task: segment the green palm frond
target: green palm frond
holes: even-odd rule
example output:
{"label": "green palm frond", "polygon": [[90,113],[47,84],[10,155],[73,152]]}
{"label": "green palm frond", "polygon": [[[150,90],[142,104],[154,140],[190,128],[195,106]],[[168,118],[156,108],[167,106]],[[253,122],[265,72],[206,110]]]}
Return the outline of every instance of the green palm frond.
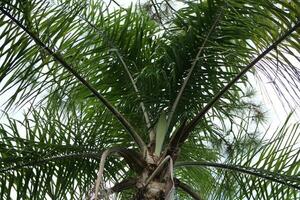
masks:
{"label": "green palm frond", "polygon": [[299,146],[299,124],[290,125],[287,120],[285,124],[274,134],[272,140],[267,140],[260,145],[243,145],[243,151],[237,149],[225,158],[225,163],[205,161],[184,161],[176,163],[176,167],[186,167],[187,173],[189,173],[189,167],[200,167],[199,174],[206,168],[214,174],[211,188],[204,192],[208,198],[215,199],[295,199],[299,198],[300,183],[299,170]]}
{"label": "green palm frond", "polygon": [[[219,100],[226,97],[229,93],[238,92],[240,88],[234,91],[229,91],[238,85],[237,83],[242,79],[244,74],[252,68],[266,56],[270,52],[283,46],[288,39],[293,40],[299,36],[296,32],[300,25],[300,21],[296,18],[294,18],[295,22],[290,23],[288,27],[283,23],[281,28],[286,26],[286,30],[282,33],[278,35],[278,33],[274,35],[271,28],[269,33],[265,33],[264,37],[256,38],[261,33],[261,29],[255,29],[250,25],[255,22],[257,13],[245,11],[247,15],[241,15],[236,11],[244,5],[233,2],[227,2],[226,5],[229,9],[225,10],[224,22],[221,20],[220,31],[226,31],[229,26],[227,23],[232,23],[232,21],[239,24],[238,27],[235,27],[235,31],[240,34],[235,38],[229,38],[229,44],[233,42],[232,50],[238,51],[232,55],[225,52],[224,58],[216,58],[216,52],[222,47],[218,46],[211,56],[219,61],[219,64],[224,65],[224,67],[231,66],[235,66],[234,70],[240,66],[242,67],[237,74],[224,78],[227,80],[227,84],[223,85],[214,84],[215,86],[219,86],[219,90],[212,94],[213,98],[204,102],[207,104],[199,109],[199,113],[195,113],[193,119],[182,129],[182,133],[177,132],[172,139],[180,140],[179,143],[183,143],[190,133],[204,116],[207,112],[211,110],[216,102],[220,104]],[[220,34],[220,38],[223,40],[221,44],[227,44],[226,40],[223,36],[227,34]],[[297,71],[294,64],[289,71],[293,72]],[[253,47],[247,43],[253,42],[256,50],[252,52]],[[275,18],[275,22],[266,22],[266,27],[273,23],[277,22],[277,18]],[[259,54],[251,62],[250,59],[253,54]],[[237,56],[231,60],[231,62],[226,61],[232,56]],[[214,51],[214,46],[211,44],[210,48]],[[244,53],[245,55],[238,56],[238,53]],[[188,70],[193,70],[194,65],[190,65],[193,66]],[[260,5],[265,9],[265,4]],[[224,55],[218,53],[217,56],[222,56]],[[215,80],[223,80],[220,77]],[[181,88],[185,87],[186,81]],[[240,37],[245,37],[242,39],[236,39]],[[270,33],[273,37],[268,37]],[[219,42],[218,37],[215,42]],[[227,51],[232,49],[227,47]],[[242,59],[237,61],[237,57]],[[195,83],[191,85],[195,88]],[[243,36],[243,31],[247,31],[245,33]],[[237,41],[239,45],[235,45]],[[190,75],[185,79],[189,79]],[[179,136],[175,135],[177,134],[182,134]],[[188,18],[186,15],[184,19]],[[271,10],[276,8],[272,7]],[[252,6],[258,6],[257,4]],[[206,43],[206,37],[204,41]],[[293,47],[297,49],[297,46]],[[209,65],[213,65],[210,62]],[[245,63],[245,66],[241,66]],[[238,100],[233,102],[239,102]],[[186,106],[187,103],[183,104]],[[248,28],[252,29],[247,30]],[[195,58],[197,59],[198,55]]]}
{"label": "green palm frond", "polygon": [[[91,119],[80,110],[74,110],[68,114],[62,113],[58,110],[54,111],[44,107],[40,112],[35,111],[28,113],[28,117],[23,122],[14,120],[8,118],[9,125],[1,126],[1,170],[1,182],[4,183],[2,193],[4,199],[8,198],[14,191],[23,198],[39,199],[43,196],[48,196],[52,198],[67,198],[70,196],[75,199],[83,197],[90,188],[92,183],[96,177],[96,171],[102,152],[111,145],[115,145],[119,143],[129,146],[133,145],[129,138],[121,138],[119,133],[115,132],[115,136],[111,135],[112,128],[108,120],[103,115],[108,115],[107,111],[101,114],[102,116],[99,120],[88,123]],[[108,165],[117,170],[114,172],[110,170],[106,172],[108,174],[107,178],[119,182],[120,178],[125,178],[128,173],[123,167],[124,163],[114,158],[109,160]]]}
{"label": "green palm frond", "polygon": [[[19,20],[14,17],[8,12],[5,9],[1,8],[2,13],[6,16],[13,22],[23,31],[29,36],[31,40],[34,40],[32,42],[36,43],[37,47],[42,49],[50,56],[56,61],[60,64],[87,88],[96,97],[108,108],[123,125],[124,127],[131,135],[137,143],[137,145],[142,149],[140,150],[145,150],[145,145],[144,143],[137,132],[136,132],[132,126],[122,114],[118,112],[110,102],[100,93],[91,85],[75,70],[73,66],[72,66],[65,60],[61,54],[54,51],[50,48],[43,42],[42,42],[40,38],[29,29],[24,26]],[[25,10],[25,15],[27,11],[28,10]],[[72,20],[72,17],[71,19],[68,20]]]}

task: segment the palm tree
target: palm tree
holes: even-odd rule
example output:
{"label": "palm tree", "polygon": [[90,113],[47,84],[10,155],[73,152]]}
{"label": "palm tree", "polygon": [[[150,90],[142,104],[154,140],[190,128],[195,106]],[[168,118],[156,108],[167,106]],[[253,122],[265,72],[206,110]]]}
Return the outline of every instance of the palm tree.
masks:
{"label": "palm tree", "polygon": [[[291,124],[289,119],[268,139],[260,126],[266,122],[261,106],[253,101],[255,95],[253,82],[244,75],[248,72],[268,77],[281,99],[286,100],[286,105],[291,105],[291,98],[296,104],[299,99],[299,69],[292,59],[299,61],[300,43],[300,4],[298,0],[216,0],[186,1],[180,9],[173,8],[168,0],[159,3],[153,0],[141,5],[111,10],[100,0],[21,0],[1,0],[0,13],[0,64],[1,98],[7,99],[2,119],[7,121],[0,126],[0,199],[106,199],[115,197],[121,199],[288,199],[300,199],[299,123]],[[22,120],[13,119],[9,113],[24,106],[27,108]]]}

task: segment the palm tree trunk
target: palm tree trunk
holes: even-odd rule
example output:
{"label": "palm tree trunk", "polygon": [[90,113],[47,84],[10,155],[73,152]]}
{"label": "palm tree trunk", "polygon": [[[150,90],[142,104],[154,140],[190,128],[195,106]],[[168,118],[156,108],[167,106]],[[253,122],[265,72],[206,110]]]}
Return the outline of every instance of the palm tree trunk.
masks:
{"label": "palm tree trunk", "polygon": [[169,181],[163,182],[154,181],[150,182],[147,186],[139,189],[138,190],[133,199],[136,200],[165,200],[170,199],[170,194],[172,189],[173,183],[170,179]]}
{"label": "palm tree trunk", "polygon": [[149,157],[147,166],[144,170],[137,182],[137,192],[133,199],[136,200],[166,200],[170,199],[171,193],[174,186],[173,175],[173,166],[172,162],[171,157],[168,156],[162,160],[158,160],[158,158],[151,160],[154,155],[150,156]]}

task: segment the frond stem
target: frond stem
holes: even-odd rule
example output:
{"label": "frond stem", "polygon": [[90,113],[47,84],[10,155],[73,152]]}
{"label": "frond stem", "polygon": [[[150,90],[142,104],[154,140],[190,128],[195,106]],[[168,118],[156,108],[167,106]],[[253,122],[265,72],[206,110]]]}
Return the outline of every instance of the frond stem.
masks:
{"label": "frond stem", "polygon": [[175,183],[175,187],[181,188],[181,189],[192,197],[196,200],[203,200],[203,199],[197,192],[193,191],[193,189],[188,185],[180,181],[179,179],[175,178],[174,181]]}
{"label": "frond stem", "polygon": [[203,42],[194,60],[187,76],[184,80],[184,81],[180,89],[172,106],[170,113],[169,112],[167,127],[168,127],[168,129],[170,124],[177,107],[180,100],[182,96],[187,84],[191,77],[195,67],[198,61],[199,60],[205,46],[209,38],[215,29],[215,28],[219,22],[223,14],[224,10],[222,9],[220,13],[219,13],[210,29]]}
{"label": "frond stem", "polygon": [[103,181],[103,177],[104,167],[106,159],[109,155],[109,154],[113,152],[113,150],[109,149],[107,150],[105,150],[102,155],[101,158],[99,166],[99,168],[96,182],[95,183],[95,200],[98,200],[98,195],[100,187],[101,185],[102,187]]}
{"label": "frond stem", "polygon": [[61,160],[70,159],[75,159],[79,158],[83,159],[86,158],[99,159],[99,157],[101,154],[101,152],[88,152],[84,153],[75,153],[59,155],[53,156],[46,158],[34,160],[26,162],[23,162],[19,164],[16,164],[13,166],[0,169],[0,173],[4,173],[8,171],[22,169],[20,168],[28,167],[32,167],[40,165],[47,162],[57,161]]}
{"label": "frond stem", "polygon": [[135,187],[135,186],[137,182],[137,180],[135,179],[127,179],[129,180],[124,180],[119,183],[115,184],[112,188],[107,189],[108,193],[107,191],[108,194],[114,193],[117,193],[130,188]]}
{"label": "frond stem", "polygon": [[[143,103],[141,100],[140,105],[140,106],[142,110],[146,124],[147,127],[150,131],[150,135],[149,133],[150,139],[150,144],[152,144],[155,139],[155,134],[152,128],[151,127],[150,119],[147,111],[145,107],[144,101]],[[139,89],[138,89],[136,84],[129,70],[129,69],[124,60],[120,54],[118,50],[115,51],[115,52],[120,60],[131,82],[134,89],[137,94],[137,96],[140,100],[141,97],[139,93]]]}
{"label": "frond stem", "polygon": [[172,163],[172,158],[170,156],[166,156],[160,163],[150,176],[146,180],[144,184],[144,186],[147,186],[150,182],[163,168],[166,163],[170,160]]}
{"label": "frond stem", "polygon": [[[289,186],[298,190],[300,190],[300,188],[299,184],[294,183],[290,180],[286,180],[291,177],[288,176],[265,170],[252,168],[251,167],[247,167],[236,165],[227,164],[217,163],[202,161],[187,161],[185,162],[179,162],[175,163],[175,167],[211,167],[223,169],[250,175],[265,179],[270,181]],[[295,176],[290,178],[295,179]]]}

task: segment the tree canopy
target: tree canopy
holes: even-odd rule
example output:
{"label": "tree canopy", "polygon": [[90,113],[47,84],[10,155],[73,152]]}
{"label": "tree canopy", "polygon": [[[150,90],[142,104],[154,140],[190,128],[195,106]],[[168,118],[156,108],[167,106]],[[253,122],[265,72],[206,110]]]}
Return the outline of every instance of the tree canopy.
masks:
{"label": "tree canopy", "polygon": [[[298,104],[300,91],[299,82],[300,42],[300,2],[296,0],[215,0],[181,1],[182,8],[174,8],[168,0],[157,2],[153,0],[125,8],[109,9],[102,0],[12,0],[0,0],[0,97],[7,99],[2,117],[8,122],[0,125],[0,199],[32,199],[87,199],[93,187],[97,192],[97,186],[102,178],[99,191],[103,194],[117,193],[119,199],[131,199],[137,191],[161,176],[171,181],[172,199],[289,199],[300,199],[299,123],[290,123],[289,117],[268,140],[260,127],[266,120],[263,109],[254,99],[255,95],[254,83],[244,74],[252,73],[267,77],[285,105]],[[22,120],[17,120],[10,116],[10,110],[27,107]],[[145,173],[146,168],[150,173],[139,188],[139,183]],[[105,172],[98,170],[99,162]]]}

